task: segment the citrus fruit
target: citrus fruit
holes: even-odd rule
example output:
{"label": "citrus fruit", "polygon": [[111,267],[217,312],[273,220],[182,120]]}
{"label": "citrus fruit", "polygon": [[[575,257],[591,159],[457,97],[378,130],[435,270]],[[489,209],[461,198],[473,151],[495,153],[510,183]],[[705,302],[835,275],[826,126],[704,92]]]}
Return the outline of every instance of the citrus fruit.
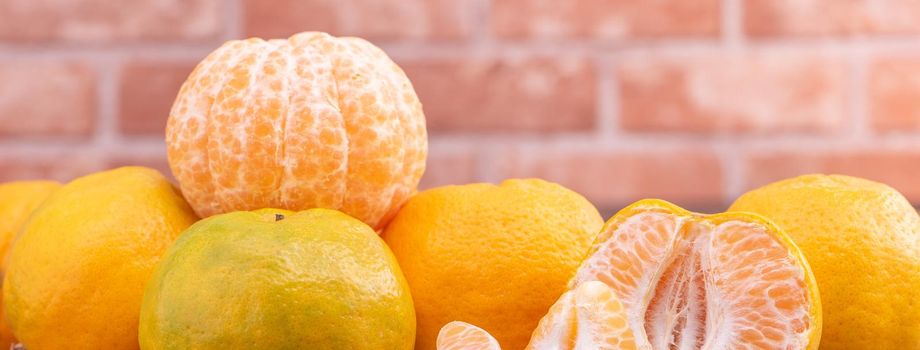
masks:
{"label": "citrus fruit", "polygon": [[[632,332],[628,326],[627,317],[624,307],[615,295],[612,289],[602,282],[593,281],[584,283],[562,295],[540,321],[526,350],[567,350],[572,349],[583,350],[627,350],[636,348]],[[499,344],[489,333],[475,326],[459,321],[454,321],[444,326],[438,335],[437,350],[500,350]]]}
{"label": "citrus fruit", "polygon": [[835,175],[806,175],[773,183],[743,194],[730,208],[758,213],[772,219],[793,238],[811,265],[821,291],[825,325],[821,341],[821,349],[920,349],[920,240],[920,218],[907,200],[895,190],[883,184],[854,177]]}
{"label": "citrus fruit", "polygon": [[274,209],[263,209],[251,212],[235,212],[210,217],[190,227],[167,252],[145,292],[140,321],[140,341],[142,349],[316,349],[391,350],[412,349],[415,335],[415,317],[409,289],[396,261],[385,244],[369,226],[341,212],[325,209],[312,209],[296,213]]}
{"label": "citrus fruit", "polygon": [[566,289],[566,285],[603,222],[597,210],[582,196],[559,185],[539,180],[508,180],[499,185],[479,184],[441,187],[425,191],[411,198],[386,229],[383,236],[395,254],[412,290],[418,321],[417,350],[435,349],[438,330],[448,322],[459,320],[477,325],[492,334],[505,349],[523,349],[539,319]]}
{"label": "citrus fruit", "polygon": [[0,256],[5,255],[16,234],[32,213],[49,195],[61,186],[57,181],[42,181],[19,181],[0,184]]}
{"label": "citrus fruit", "polygon": [[454,321],[445,325],[439,332],[436,345],[438,350],[501,350],[500,346],[497,340],[484,330],[473,325],[460,321]]}
{"label": "citrus fruit", "polygon": [[572,286],[595,280],[608,284],[622,301],[638,349],[817,349],[821,333],[821,303],[811,270],[795,244],[771,222],[754,214],[731,212],[706,216],[692,213],[660,200],[642,200],[623,209],[607,222],[572,281]]}
{"label": "citrus fruit", "polygon": [[[17,181],[0,184],[0,257],[5,257],[15,236],[32,212],[55,190],[60,187],[59,183],[52,181]],[[9,326],[3,316],[2,305],[0,305],[0,349],[9,348],[15,339]],[[0,265],[0,277],[6,269],[5,258]],[[0,303],[2,303],[2,295],[0,295]]]}
{"label": "citrus fruit", "polygon": [[205,58],[193,71],[181,88],[169,116],[166,132],[169,164],[185,196],[197,213],[203,217],[225,212],[273,207],[296,210],[318,207],[340,209],[379,230],[415,190],[424,170],[427,147],[425,120],[420,103],[410,82],[403,72],[382,50],[359,38],[337,38],[320,32],[304,32],[286,39],[264,40],[257,38],[229,41]]}
{"label": "citrus fruit", "polygon": [[528,350],[564,350],[568,349],[585,350],[627,350],[636,349],[636,343],[628,322],[626,310],[612,289],[602,282],[596,281],[587,281],[562,295],[540,322],[533,334],[530,342],[527,347]]}
{"label": "citrus fruit", "polygon": [[144,287],[161,255],[180,232],[196,220],[193,212],[169,182],[155,170],[138,167],[126,167],[81,177],[56,190],[32,215],[21,231],[11,250],[8,268],[3,285],[3,302],[7,318],[17,338],[29,349],[136,349],[138,316]]}

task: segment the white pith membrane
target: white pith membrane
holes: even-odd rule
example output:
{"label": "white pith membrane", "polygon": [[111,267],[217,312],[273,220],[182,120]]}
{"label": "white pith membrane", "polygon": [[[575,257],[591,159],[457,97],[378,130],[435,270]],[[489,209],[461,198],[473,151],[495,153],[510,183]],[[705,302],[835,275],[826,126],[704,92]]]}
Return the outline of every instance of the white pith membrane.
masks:
{"label": "white pith membrane", "polygon": [[615,291],[624,305],[639,349],[709,349],[805,349],[811,331],[808,294],[806,290],[805,271],[798,265],[788,249],[770,235],[765,227],[757,223],[741,221],[712,222],[661,211],[646,211],[627,217],[600,234],[605,240],[594,244],[592,256],[585,260],[575,276],[575,283],[597,280],[604,282]]}
{"label": "white pith membrane", "polygon": [[547,315],[539,323],[533,337],[525,350],[617,350],[636,349],[633,337],[626,321],[623,306],[611,288],[601,281],[588,281],[565,293],[554,303]]}

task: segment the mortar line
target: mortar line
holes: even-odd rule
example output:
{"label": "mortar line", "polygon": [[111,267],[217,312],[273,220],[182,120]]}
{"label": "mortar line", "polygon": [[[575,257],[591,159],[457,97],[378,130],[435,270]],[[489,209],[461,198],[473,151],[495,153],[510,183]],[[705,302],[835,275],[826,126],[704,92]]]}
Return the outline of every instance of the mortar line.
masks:
{"label": "mortar line", "polygon": [[[709,39],[691,38],[657,38],[655,39],[637,39],[621,41],[608,41],[593,39],[575,39],[564,41],[518,40],[506,40],[494,48],[502,52],[515,51],[550,54],[562,51],[574,53],[599,50],[603,51],[665,53],[679,53],[683,51],[710,50],[725,50],[724,38]],[[132,42],[101,44],[91,43],[12,44],[0,42],[0,55],[85,55],[95,53],[120,53],[125,52],[186,54],[190,51],[210,52],[220,43],[222,38],[211,40],[203,40],[173,43],[165,42]],[[781,40],[767,39],[748,41],[739,33],[739,43],[752,49],[763,50],[778,50],[793,49],[803,51],[837,50],[844,49],[857,45],[875,50],[892,50],[898,53],[920,53],[920,43],[915,36],[893,36],[877,35],[868,40],[849,38],[785,38]],[[383,40],[375,41],[376,45],[399,51],[441,52],[445,54],[467,53],[473,46],[468,41],[446,42],[423,42],[407,40]],[[235,32],[226,28],[222,36],[229,35]],[[241,16],[240,12],[234,15]]]}
{"label": "mortar line", "polygon": [[498,158],[496,154],[500,147],[493,144],[482,145],[473,143],[469,143],[468,145],[472,150],[474,161],[474,176],[477,181],[492,183],[496,183],[501,180],[497,177],[496,161]]}
{"label": "mortar line", "polygon": [[124,62],[120,60],[111,58],[99,60],[94,62],[95,68],[98,74],[97,91],[97,122],[95,130],[93,145],[100,150],[112,149],[116,148],[120,145],[118,132],[119,124],[118,120],[120,91],[118,87],[121,71]]}
{"label": "mortar line", "polygon": [[745,45],[745,38],[743,24],[743,19],[744,15],[743,8],[743,3],[739,0],[722,0],[721,4],[722,8],[720,22],[722,32],[721,38],[727,48],[732,49],[737,49]]}
{"label": "mortar line", "polygon": [[615,76],[614,59],[608,55],[600,54],[593,61],[597,78],[597,88],[596,95],[597,101],[595,102],[597,115],[596,119],[597,125],[596,133],[599,139],[603,140],[605,139],[612,140],[616,138],[620,132],[620,111],[619,88],[617,82],[617,77]]}
{"label": "mortar line", "polygon": [[243,17],[244,19],[244,7],[241,0],[224,0],[225,7],[224,7],[222,15],[224,19],[224,27],[222,32],[221,39],[223,41],[238,39],[242,39],[245,32]]}
{"label": "mortar line", "polygon": [[468,20],[471,22],[467,24],[472,27],[470,40],[473,46],[482,46],[487,45],[493,41],[491,21],[492,21],[492,15],[491,11],[492,5],[491,0],[480,0],[473,2],[470,14],[473,17]]}
{"label": "mortar line", "polygon": [[748,170],[744,161],[747,156],[746,150],[733,142],[726,141],[716,146],[719,156],[722,162],[723,188],[723,205],[728,205],[744,191],[744,185]]}
{"label": "mortar line", "polygon": [[[0,140],[0,154],[18,154],[36,152],[43,153],[61,153],[70,152],[87,153],[111,151],[111,148],[101,147],[91,139],[81,139],[71,138],[63,139],[50,137],[46,139],[33,139],[25,141],[16,139],[10,140]],[[163,142],[152,142],[145,140],[143,141],[125,141],[118,143],[115,152],[119,152],[162,153],[164,148]]]}
{"label": "mortar line", "polygon": [[53,50],[45,51],[5,51],[0,48],[0,59],[16,59],[39,60],[68,61],[82,60],[92,63],[107,60],[117,59],[119,60],[140,59],[154,61],[178,61],[199,60],[215,48],[211,47],[207,49],[198,49],[190,50],[174,49],[164,50],[132,48],[114,48],[110,50],[89,50],[57,51]]}
{"label": "mortar line", "polygon": [[[717,140],[714,144],[716,148],[715,152],[721,161],[722,187],[723,205],[727,206],[743,189],[745,178],[748,172],[745,168],[743,150],[738,139]],[[743,4],[740,0],[722,0],[722,8],[721,27],[723,32],[722,39],[727,50],[731,51],[744,49],[746,45],[743,24],[744,19]]]}
{"label": "mortar line", "polygon": [[849,99],[847,106],[849,110],[849,121],[851,126],[850,135],[853,139],[861,140],[870,138],[871,130],[870,132],[868,104],[867,66],[868,62],[864,48],[856,48],[848,56],[847,73],[848,79],[847,92]]}

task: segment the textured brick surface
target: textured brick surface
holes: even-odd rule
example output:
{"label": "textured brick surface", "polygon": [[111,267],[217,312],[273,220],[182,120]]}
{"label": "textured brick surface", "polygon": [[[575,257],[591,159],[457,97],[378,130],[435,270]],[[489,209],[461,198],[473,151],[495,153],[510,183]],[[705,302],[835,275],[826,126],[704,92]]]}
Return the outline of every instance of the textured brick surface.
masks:
{"label": "textured brick surface", "polygon": [[126,64],[122,71],[119,87],[120,93],[119,124],[120,130],[128,134],[162,134],[165,129],[165,124],[174,100],[180,87],[195,66],[195,62],[158,62],[144,61]]}
{"label": "textured brick surface", "polygon": [[0,154],[0,181],[7,181],[37,179],[47,179],[66,182],[89,173],[101,170],[106,168],[105,161],[96,153],[84,151],[62,151],[60,152],[24,153],[16,154]]}
{"label": "textured brick surface", "polygon": [[386,40],[410,38],[415,39],[459,39],[469,36],[473,28],[475,0],[404,0],[394,1],[342,0],[313,0],[309,1],[291,0],[266,1],[262,0],[244,0],[245,8],[245,29],[248,36],[272,37],[286,37],[301,31],[323,31],[338,35],[358,36],[379,40]]}
{"label": "textured brick surface", "polygon": [[424,189],[453,184],[463,184],[477,181],[476,174],[476,161],[474,153],[468,149],[449,149],[432,145],[427,162],[427,166],[426,171],[421,181],[420,187]]}
{"label": "textured brick surface", "polygon": [[434,133],[451,132],[531,132],[582,131],[590,129],[595,123],[595,75],[590,64],[583,59],[572,57],[563,57],[558,59],[536,58],[492,59],[471,58],[424,61],[406,60],[401,62],[419,95],[428,119],[429,130]]}
{"label": "textured brick surface", "polygon": [[745,180],[745,188],[754,188],[784,178],[811,173],[843,174],[862,177],[888,184],[915,201],[920,199],[920,184],[917,180],[917,174],[920,174],[920,149],[915,148],[910,150],[888,149],[868,149],[812,152],[792,151],[781,151],[753,154],[745,160],[748,176]]}
{"label": "textured brick surface", "polygon": [[10,61],[0,61],[0,136],[86,136],[92,133],[96,115],[96,76],[91,68],[79,64],[63,62],[47,62],[20,60]]}
{"label": "textured brick surface", "polygon": [[720,0],[675,1],[661,0],[640,1],[618,0],[580,0],[558,1],[534,0],[492,0],[493,20],[492,27],[498,36],[510,38],[560,39],[579,38],[614,39],[678,37],[715,37],[719,34],[720,12]]}
{"label": "textured brick surface", "polygon": [[828,36],[855,36],[877,34],[920,34],[920,2],[912,0],[850,0],[846,1],[824,0],[748,0],[744,2],[744,15],[746,32],[755,37],[774,37],[791,36],[805,37]]}
{"label": "textured brick surface", "polygon": [[220,30],[221,0],[144,0],[122,1],[95,0],[0,0],[0,39],[17,42],[34,41],[67,41],[85,43],[104,43],[108,41],[144,40],[163,41],[172,40],[183,41],[216,38]]}
{"label": "textured brick surface", "polygon": [[559,183],[581,193],[598,206],[604,208],[616,208],[630,203],[639,199],[657,197],[692,207],[720,202],[722,198],[722,166],[717,157],[707,151],[698,149],[679,149],[659,151],[620,151],[537,149],[515,148],[499,154],[496,167],[500,178],[513,177],[521,178],[538,177]]}
{"label": "textured brick surface", "polygon": [[99,169],[138,164],[169,172],[163,144],[165,121],[178,88],[198,59],[227,39],[254,36],[277,38],[308,30],[364,37],[382,47],[407,72],[424,104],[431,146],[422,188],[517,177],[544,177],[583,193],[608,214],[642,197],[658,197],[702,211],[720,210],[744,189],[807,172],[835,172],[869,177],[892,185],[920,203],[920,70],[920,2],[904,0],[701,0],[697,1],[551,0],[148,0],[126,1],[78,0],[0,0],[0,180],[47,177],[65,180]]}
{"label": "textured brick surface", "polygon": [[781,53],[744,55],[716,54],[682,55],[677,57],[633,57],[620,62],[616,68],[622,110],[621,121],[624,129],[638,131],[672,131],[705,133],[728,132],[771,132],[784,131],[821,133],[840,129],[846,116],[844,101],[845,96],[844,67],[838,60]]}
{"label": "textured brick surface", "polygon": [[869,84],[868,89],[870,108],[871,125],[879,131],[920,131],[920,57],[913,57],[880,59],[871,66],[869,73]]}

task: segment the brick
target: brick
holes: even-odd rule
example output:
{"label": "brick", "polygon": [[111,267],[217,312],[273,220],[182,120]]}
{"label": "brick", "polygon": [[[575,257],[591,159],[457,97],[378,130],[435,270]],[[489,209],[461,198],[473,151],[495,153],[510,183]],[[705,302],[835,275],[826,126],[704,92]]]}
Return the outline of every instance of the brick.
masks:
{"label": "brick", "polygon": [[177,183],[170,170],[164,146],[163,152],[145,153],[133,153],[129,154],[118,152],[107,157],[106,168],[116,168],[126,166],[141,166],[156,169],[174,183]]}
{"label": "brick", "polygon": [[422,101],[430,133],[478,132],[489,133],[589,131],[595,124],[595,106],[596,84],[592,67],[585,59],[561,57],[556,59],[544,58],[498,59],[492,58],[478,58],[405,61],[399,64],[405,69]]}
{"label": "brick", "polygon": [[195,66],[195,62],[133,62],[126,65],[122,70],[120,85],[119,129],[125,134],[162,134],[172,105],[182,84]]}
{"label": "brick", "polygon": [[920,130],[920,77],[920,58],[915,57],[880,59],[871,65],[869,71],[869,84],[867,93],[869,97],[870,123],[875,130],[884,131],[916,131]]}
{"label": "brick", "polygon": [[57,62],[29,61],[4,61],[0,66],[0,130],[0,136],[76,136],[85,137],[92,133],[96,115],[96,76],[92,69],[79,64]]}
{"label": "brick", "polygon": [[265,1],[259,0],[244,0],[244,19],[246,35],[268,38],[283,38],[302,31],[323,31],[339,36],[358,36],[373,40],[420,39],[455,40],[469,37],[472,32],[475,0],[380,0],[374,1],[352,0],[320,0],[310,1],[288,0]]}
{"label": "brick", "polygon": [[523,39],[637,39],[671,37],[704,37],[713,38],[718,36],[720,24],[720,0],[685,1],[681,2],[662,0],[640,1],[616,0],[581,0],[559,1],[533,0],[492,0],[493,20],[492,27],[496,35],[504,38]]}
{"label": "brick", "polygon": [[114,41],[145,40],[200,40],[217,38],[220,30],[221,0],[193,0],[181,1],[155,0],[120,1],[96,0],[7,0],[0,3],[0,39],[17,42],[46,41],[59,41],[89,43],[102,43]]}
{"label": "brick", "polygon": [[749,0],[744,2],[744,19],[746,34],[758,38],[785,37],[849,37],[865,35],[892,35],[920,33],[920,2],[909,0],[857,0],[845,1],[823,0]]}
{"label": "brick", "polygon": [[447,185],[458,185],[476,182],[476,161],[474,153],[469,148],[457,149],[447,149],[435,146],[430,144],[425,173],[419,186],[422,190]]}
{"label": "brick", "polygon": [[90,151],[66,151],[64,152],[41,153],[29,152],[0,154],[0,182],[23,180],[46,179],[67,182],[81,176],[105,169],[105,164],[98,153]]}
{"label": "brick", "polygon": [[689,149],[634,151],[568,149],[561,147],[542,149],[530,149],[519,147],[499,152],[494,165],[500,179],[537,177],[558,183],[584,195],[598,207],[604,209],[616,209],[643,198],[661,198],[689,208],[711,208],[723,203],[723,178],[721,160],[709,151]]}
{"label": "brick", "polygon": [[920,150],[875,149],[840,151],[785,150],[755,153],[747,156],[744,165],[746,169],[745,190],[752,189],[775,181],[800,175],[814,173],[841,174],[861,177],[885,183],[900,191],[914,203],[920,203],[920,183],[916,179],[916,174],[920,174]]}
{"label": "brick", "polygon": [[796,54],[759,52],[750,54],[691,54],[673,57],[635,56],[622,60],[616,67],[621,113],[621,126],[628,131],[653,132],[679,132],[709,134],[722,133],[759,133],[782,132],[825,133],[841,130],[846,118],[845,101],[845,66],[838,58],[805,56]]}

